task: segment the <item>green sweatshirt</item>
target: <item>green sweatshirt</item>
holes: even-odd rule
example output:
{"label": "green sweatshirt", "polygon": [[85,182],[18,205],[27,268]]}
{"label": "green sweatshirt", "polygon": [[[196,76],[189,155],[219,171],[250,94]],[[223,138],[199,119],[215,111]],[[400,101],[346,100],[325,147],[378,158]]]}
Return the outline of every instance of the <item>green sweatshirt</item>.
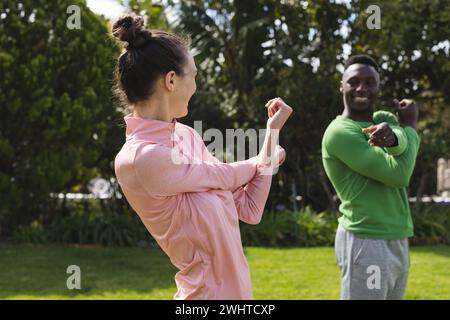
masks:
{"label": "green sweatshirt", "polygon": [[[389,240],[406,238],[413,236],[413,225],[408,202],[407,187],[414,168],[420,140],[416,131],[410,127],[403,128],[399,126],[396,116],[388,112],[380,111],[373,114],[373,122],[360,122],[339,116],[331,122],[324,134],[322,142],[322,158],[325,170],[341,201],[340,211],[343,215],[339,219],[339,223],[347,230],[362,238],[381,239]],[[398,139],[398,146],[393,148],[384,148],[369,146],[368,141],[368,134],[362,133],[362,129],[381,122],[388,122]]]}

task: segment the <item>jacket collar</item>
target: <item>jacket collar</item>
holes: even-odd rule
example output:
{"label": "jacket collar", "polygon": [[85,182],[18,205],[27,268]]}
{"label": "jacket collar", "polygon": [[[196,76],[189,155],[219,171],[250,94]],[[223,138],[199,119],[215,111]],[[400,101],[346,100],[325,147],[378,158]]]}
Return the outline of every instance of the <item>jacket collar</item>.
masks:
{"label": "jacket collar", "polygon": [[173,137],[177,123],[176,119],[173,119],[172,122],[168,122],[159,120],[147,119],[135,117],[131,114],[127,114],[124,118],[126,125],[126,140],[134,139],[138,140],[142,140],[158,144],[162,144],[170,147],[174,147],[174,137]]}

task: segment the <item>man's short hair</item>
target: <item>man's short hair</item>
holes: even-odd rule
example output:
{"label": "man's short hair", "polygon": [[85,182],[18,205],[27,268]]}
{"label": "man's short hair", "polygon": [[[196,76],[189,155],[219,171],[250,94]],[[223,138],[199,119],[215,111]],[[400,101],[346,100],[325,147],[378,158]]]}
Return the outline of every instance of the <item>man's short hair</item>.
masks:
{"label": "man's short hair", "polygon": [[364,54],[359,54],[361,55],[354,55],[350,57],[349,57],[344,66],[344,72],[350,65],[357,64],[363,64],[371,66],[378,72],[379,72],[379,67],[378,65],[373,58],[369,56]]}

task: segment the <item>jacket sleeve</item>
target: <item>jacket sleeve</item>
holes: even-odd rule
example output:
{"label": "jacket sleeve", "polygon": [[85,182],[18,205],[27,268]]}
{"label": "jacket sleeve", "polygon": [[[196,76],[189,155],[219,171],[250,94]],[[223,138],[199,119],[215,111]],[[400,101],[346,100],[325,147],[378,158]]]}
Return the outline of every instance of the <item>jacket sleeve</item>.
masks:
{"label": "jacket sleeve", "polygon": [[212,189],[233,190],[247,183],[253,178],[256,173],[256,162],[253,158],[248,160],[231,163],[216,163],[209,161],[198,161],[191,163],[186,162],[181,158],[174,154],[173,149],[164,146],[152,144],[148,144],[138,148],[135,157],[134,163],[135,173],[137,178],[149,194],[159,196],[171,196],[187,192],[204,192]]}
{"label": "jacket sleeve", "polygon": [[272,179],[272,175],[262,174],[261,167],[258,166],[257,174],[247,185],[240,187],[232,193],[238,214],[239,219],[244,222],[250,224],[257,224],[261,221],[265,206],[270,190]]}
{"label": "jacket sleeve", "polygon": [[[257,172],[253,179],[244,186],[240,186],[236,189],[231,189],[239,220],[249,224],[257,224],[261,221],[267,199],[270,191],[272,179],[272,175],[263,174],[263,166],[257,165]],[[221,163],[218,159],[213,156],[205,146],[203,153],[203,158],[214,163]]]}

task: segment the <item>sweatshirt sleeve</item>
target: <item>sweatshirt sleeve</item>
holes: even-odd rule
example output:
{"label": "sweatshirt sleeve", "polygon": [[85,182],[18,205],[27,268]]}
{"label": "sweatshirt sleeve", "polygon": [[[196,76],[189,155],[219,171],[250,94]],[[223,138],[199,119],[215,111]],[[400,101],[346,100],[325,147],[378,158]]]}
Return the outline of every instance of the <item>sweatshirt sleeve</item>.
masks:
{"label": "sweatshirt sleeve", "polygon": [[413,128],[407,127],[404,130],[409,142],[404,152],[399,156],[395,157],[387,153],[381,148],[368,145],[365,135],[361,132],[359,127],[348,124],[341,124],[335,126],[330,130],[326,132],[324,143],[328,153],[339,159],[354,171],[362,175],[375,180],[392,187],[406,187],[414,170],[415,162],[419,146],[419,136]]}
{"label": "sweatshirt sleeve", "polygon": [[407,138],[404,129],[400,127],[397,127],[391,126],[393,132],[397,138],[398,143],[396,146],[390,147],[385,148],[386,152],[391,155],[395,156],[399,156],[400,155],[406,150],[407,144]]}
{"label": "sweatshirt sleeve", "polygon": [[393,131],[393,132],[397,138],[398,143],[396,146],[384,148],[388,154],[395,156],[401,155],[406,149],[407,143],[408,143],[405,131],[400,125],[397,118],[393,113],[385,111],[378,111],[374,113],[373,119],[375,124],[379,124],[383,122],[387,122]]}
{"label": "sweatshirt sleeve", "polygon": [[255,159],[251,159],[232,163],[215,163],[208,161],[200,161],[192,163],[185,163],[174,158],[173,149],[164,146],[152,144],[148,144],[138,148],[136,152],[134,163],[135,173],[138,179],[147,192],[151,195],[158,196],[171,196],[187,192],[202,192],[214,189],[229,190],[233,190],[249,182],[255,176],[257,167]]}

